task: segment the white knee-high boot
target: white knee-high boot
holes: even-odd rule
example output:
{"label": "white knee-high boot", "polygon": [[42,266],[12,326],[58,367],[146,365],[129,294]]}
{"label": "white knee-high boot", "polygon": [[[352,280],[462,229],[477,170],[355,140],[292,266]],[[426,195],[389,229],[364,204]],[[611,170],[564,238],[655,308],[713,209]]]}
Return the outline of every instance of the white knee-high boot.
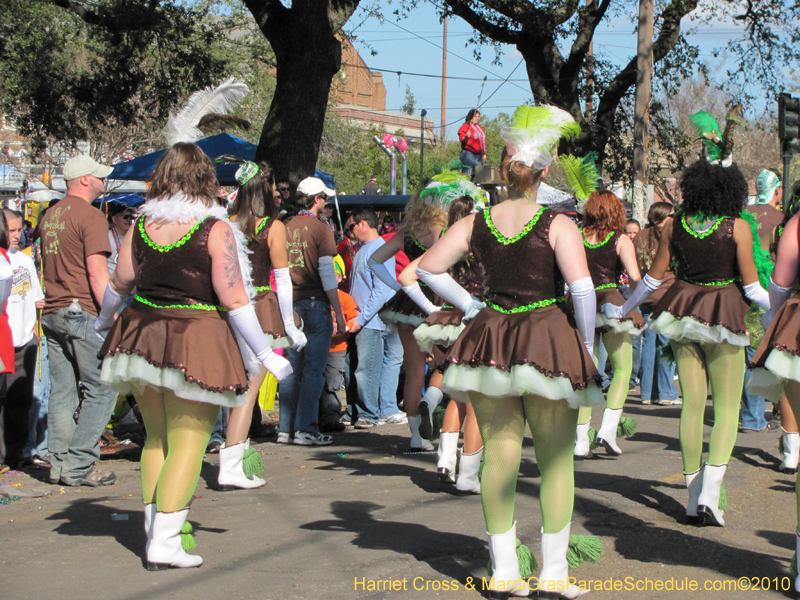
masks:
{"label": "white knee-high boot", "polygon": [[489,549],[492,568],[490,575],[490,585],[489,598],[504,600],[510,596],[517,597],[529,597],[529,589],[526,581],[521,577],[516,550],[516,521],[510,530],[502,534],[489,534]]}
{"label": "white knee-high boot", "polygon": [[439,459],[437,465],[437,471],[441,482],[453,484],[456,480],[457,445],[458,445],[459,432],[441,432],[439,438],[438,453]]}
{"label": "white knee-high boot", "polygon": [[481,459],[484,451],[482,446],[480,450],[472,454],[465,454],[462,447],[456,484],[456,489],[462,492],[468,492],[474,494],[481,494],[481,485],[479,475]]}
{"label": "white knee-high boot", "polygon": [[181,531],[188,516],[189,508],[171,513],[155,512],[152,523],[152,536],[147,552],[147,561],[146,568],[151,571],[158,571],[170,568],[187,568],[198,567],[203,564],[203,559],[199,556],[187,554],[183,549],[181,542]]}
{"label": "white knee-high boot", "polygon": [[568,579],[568,571],[567,552],[569,547],[570,523],[564,529],[554,534],[542,534],[542,568],[538,583],[538,598],[561,598],[572,599],[586,593],[574,585],[570,585]]}
{"label": "white knee-high boot", "polygon": [[578,424],[576,430],[576,442],[574,452],[574,457],[578,459],[592,458],[593,454],[590,445],[589,433],[590,427],[590,421],[585,422],[587,423]]}
{"label": "white knee-high boot", "polygon": [[261,487],[265,485],[266,481],[258,477],[247,477],[244,472],[243,467],[243,462],[244,454],[249,445],[249,439],[229,447],[223,446],[219,449],[220,463],[220,469],[218,477],[218,483],[220,491],[229,491],[237,488],[242,489],[252,489]]}
{"label": "white knee-high boot", "polygon": [[144,529],[147,537],[146,548],[149,548],[151,537],[152,539],[152,525],[154,516],[156,512],[156,503],[144,503]]}
{"label": "white knee-high boot", "polygon": [[[796,531],[796,557],[800,557],[800,531]],[[795,579],[794,586],[795,592],[800,593],[800,573]]]}
{"label": "white knee-high boot", "polygon": [[717,466],[706,463],[703,470],[702,483],[702,489],[698,501],[698,515],[701,515],[706,525],[725,526],[723,515],[723,511],[719,509],[720,491],[727,468],[727,464]]}
{"label": "white knee-high boot", "polygon": [[429,440],[433,435],[433,415],[436,408],[443,398],[443,393],[440,388],[429,386],[419,405],[419,414],[421,418],[419,429],[421,437]]}
{"label": "white knee-high boot", "polygon": [[697,512],[698,499],[703,485],[703,470],[702,468],[692,473],[684,473],[686,486],[689,493],[689,499],[686,510],[687,520],[690,524],[702,523],[702,519]]}
{"label": "white knee-high boot", "polygon": [[422,438],[419,431],[420,423],[423,418],[419,415],[414,416],[408,416],[408,420],[409,428],[411,433],[410,448],[411,451],[433,451],[434,449],[433,445],[428,441]]}
{"label": "white knee-high boot", "polygon": [[779,468],[780,471],[789,474],[795,474],[798,469],[798,462],[800,462],[800,433],[795,433],[787,432],[781,427],[782,435],[783,455],[783,461]]}
{"label": "white knee-high boot", "polygon": [[616,442],[617,430],[622,414],[622,409],[610,409],[606,408],[603,414],[603,418],[601,426],[597,434],[597,445],[601,445],[605,448],[607,453],[613,456],[618,456],[622,454]]}

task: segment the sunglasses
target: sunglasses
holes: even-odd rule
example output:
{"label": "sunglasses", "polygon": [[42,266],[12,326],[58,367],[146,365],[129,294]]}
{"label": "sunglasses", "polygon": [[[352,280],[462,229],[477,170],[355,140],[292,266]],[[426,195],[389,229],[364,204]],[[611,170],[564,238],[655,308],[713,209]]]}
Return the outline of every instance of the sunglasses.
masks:
{"label": "sunglasses", "polygon": [[131,215],[127,214],[129,215],[123,215],[123,217],[122,218],[127,221],[131,221],[135,219],[135,215]]}
{"label": "sunglasses", "polygon": [[281,186],[277,188],[280,191],[289,191],[290,189],[289,187],[285,187]]}

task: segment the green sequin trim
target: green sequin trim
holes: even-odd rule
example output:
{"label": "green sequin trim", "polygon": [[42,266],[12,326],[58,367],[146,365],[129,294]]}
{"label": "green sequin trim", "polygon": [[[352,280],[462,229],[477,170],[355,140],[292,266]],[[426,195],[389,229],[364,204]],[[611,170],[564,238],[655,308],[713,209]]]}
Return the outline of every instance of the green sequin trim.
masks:
{"label": "green sequin trim", "polygon": [[152,241],[146,233],[144,227],[144,219],[139,219],[138,227],[144,241],[152,248],[160,252],[167,252],[183,245],[189,240],[199,227],[209,216],[206,216],[196,222],[188,232],[179,240],[167,246],[161,246]]}
{"label": "green sequin trim", "polygon": [[255,292],[271,291],[271,286],[267,285],[268,286],[262,286],[254,287]]}
{"label": "green sequin trim", "polygon": [[[610,232],[605,239],[601,242],[594,244],[590,244],[585,238],[583,229],[581,229],[581,234],[583,238],[585,247],[592,249],[598,248],[604,245],[614,236],[614,231]],[[595,289],[600,289],[599,287]]]}
{"label": "green sequin trim", "polygon": [[429,248],[425,247],[412,236],[410,236],[411,241],[418,247],[424,251],[424,252],[428,252]]}
{"label": "green sequin trim", "polygon": [[158,305],[138,295],[134,295],[135,300],[148,306],[155,308],[169,308],[167,309],[178,308],[193,309],[198,310],[213,311],[218,310],[223,312],[227,310],[223,307],[206,304],[182,305],[183,304],[167,305]]}
{"label": "green sequin trim", "polygon": [[511,238],[507,238],[495,227],[490,214],[490,209],[488,208],[483,211],[485,220],[489,228],[497,240],[505,245],[509,245],[521,239],[530,232],[546,209],[546,207],[543,207],[537,212],[520,233]]}
{"label": "green sequin trim", "polygon": [[608,283],[595,287],[595,291],[606,289],[616,288],[619,286],[615,283]]}
{"label": "green sequin trim", "polygon": [[454,309],[455,307],[446,303],[441,306],[442,309]]}
{"label": "green sequin trim", "polygon": [[489,307],[499,312],[506,314],[515,314],[532,311],[533,310],[551,305],[555,303],[567,301],[565,297],[560,297],[558,298],[547,299],[511,309],[505,309],[497,305],[486,299],[483,300]]}
{"label": "green sequin trim", "polygon": [[723,281],[705,282],[700,282],[687,279],[685,281],[696,285],[709,286],[719,286],[728,285],[733,283],[738,280],[735,278]]}
{"label": "green sequin trim", "polygon": [[681,221],[685,230],[691,235],[696,238],[702,239],[710,235],[718,228],[724,217],[719,217],[714,224],[707,230],[701,233],[694,231],[688,223],[685,214],[681,220]]}
{"label": "green sequin trim", "polygon": [[270,218],[271,217],[266,217],[256,228],[254,232],[254,236],[257,236],[263,229],[266,225]]}

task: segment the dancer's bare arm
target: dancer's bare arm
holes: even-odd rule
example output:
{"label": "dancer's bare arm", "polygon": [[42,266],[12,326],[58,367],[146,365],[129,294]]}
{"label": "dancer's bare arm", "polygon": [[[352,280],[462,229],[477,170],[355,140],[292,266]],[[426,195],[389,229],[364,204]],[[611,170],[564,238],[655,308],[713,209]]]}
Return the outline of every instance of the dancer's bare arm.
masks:
{"label": "dancer's bare arm", "polygon": [[568,285],[585,277],[590,277],[583,240],[580,231],[573,221],[564,215],[558,215],[553,220],[550,228],[549,241],[555,253],[557,264]]}
{"label": "dancer's bare arm", "polygon": [[641,275],[638,266],[634,244],[627,235],[621,235],[618,241],[616,249],[619,257],[628,275],[630,286],[633,290],[641,279]]}
{"label": "dancer's bare arm", "polygon": [[758,275],[753,256],[753,241],[752,232],[748,223],[742,219],[736,218],[734,226],[734,238],[737,248],[737,261],[742,280],[742,284],[746,285],[759,282]]}
{"label": "dancer's bare arm", "polygon": [[460,220],[447,230],[445,234],[422,256],[419,264],[420,268],[433,274],[445,273],[454,265],[465,258],[469,252],[472,231],[475,215],[471,215]]}
{"label": "dancer's bare arm", "polygon": [[212,263],[212,285],[222,305],[229,310],[235,310],[250,303],[243,283],[237,246],[231,226],[227,222],[219,221],[213,226],[209,235],[208,248]]}
{"label": "dancer's bare arm", "polygon": [[138,268],[138,263],[133,255],[132,248],[132,238],[136,229],[136,225],[130,227],[123,240],[118,253],[116,269],[112,275],[110,281],[111,286],[119,295],[124,296],[130,293],[135,285],[135,279]]}
{"label": "dancer's bare arm", "polygon": [[800,246],[798,246],[798,232],[800,215],[796,215],[786,225],[780,239],[779,245],[777,262],[772,274],[772,280],[779,286],[787,288],[792,287],[795,283],[797,279],[798,266],[800,265]]}
{"label": "dancer's bare arm", "polygon": [[399,252],[403,250],[404,242],[404,235],[402,231],[399,231],[371,255],[371,259],[376,262],[382,264]]}
{"label": "dancer's bare arm", "polygon": [[273,269],[288,268],[288,252],[286,244],[287,240],[286,229],[284,223],[280,221],[277,221],[271,225],[267,239],[270,255],[270,261]]}
{"label": "dancer's bare arm", "polygon": [[670,219],[665,225],[662,232],[657,253],[647,273],[654,280],[660,281],[668,269],[672,257],[671,250],[671,240],[674,220]]}

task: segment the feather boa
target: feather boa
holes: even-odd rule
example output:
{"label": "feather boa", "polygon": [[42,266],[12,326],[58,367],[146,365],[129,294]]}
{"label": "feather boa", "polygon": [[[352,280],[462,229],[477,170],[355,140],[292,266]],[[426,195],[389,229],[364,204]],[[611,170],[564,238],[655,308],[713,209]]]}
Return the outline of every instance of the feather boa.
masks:
{"label": "feather boa", "polygon": [[[201,200],[191,198],[183,194],[168,197],[148,200],[140,209],[140,214],[162,223],[188,224],[211,216],[230,225],[236,241],[240,268],[245,289],[251,304],[256,294],[252,279],[252,267],[249,257],[251,251],[247,249],[245,236],[238,227],[229,220],[226,209],[216,204],[210,207],[205,205]],[[235,335],[246,369],[251,375],[258,373],[260,363],[253,352],[244,340],[233,322],[228,321]]]}

